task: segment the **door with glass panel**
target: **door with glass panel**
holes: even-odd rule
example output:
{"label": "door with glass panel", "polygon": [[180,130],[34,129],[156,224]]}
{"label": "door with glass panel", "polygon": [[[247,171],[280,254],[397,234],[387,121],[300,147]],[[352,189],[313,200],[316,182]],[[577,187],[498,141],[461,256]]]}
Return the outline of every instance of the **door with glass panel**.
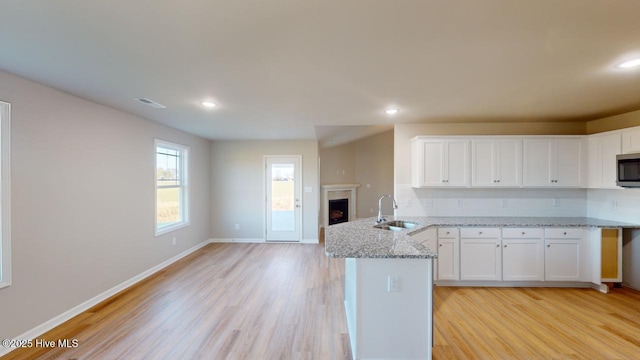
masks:
{"label": "door with glass panel", "polygon": [[302,183],[301,172],[301,156],[265,156],[266,208],[266,241],[301,241],[302,210],[301,187]]}

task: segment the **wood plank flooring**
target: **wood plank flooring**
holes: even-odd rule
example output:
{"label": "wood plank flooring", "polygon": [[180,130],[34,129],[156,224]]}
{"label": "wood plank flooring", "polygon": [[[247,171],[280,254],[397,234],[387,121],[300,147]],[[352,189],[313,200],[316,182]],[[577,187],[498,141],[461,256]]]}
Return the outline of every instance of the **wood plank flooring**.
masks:
{"label": "wood plank flooring", "polygon": [[[113,297],[40,337],[47,340],[78,339],[79,347],[64,349],[19,349],[1,359],[330,359],[351,359],[343,305],[344,260],[326,258],[323,245],[279,244],[211,244],[131,288]],[[608,295],[587,289],[532,289],[435,287],[435,336],[434,359],[640,359],[640,293],[629,289],[616,289]]]}

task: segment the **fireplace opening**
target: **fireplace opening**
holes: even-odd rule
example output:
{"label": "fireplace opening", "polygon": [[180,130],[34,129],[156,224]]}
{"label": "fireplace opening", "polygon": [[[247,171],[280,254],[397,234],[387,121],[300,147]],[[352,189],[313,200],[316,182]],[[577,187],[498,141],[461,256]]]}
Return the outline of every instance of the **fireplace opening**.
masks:
{"label": "fireplace opening", "polygon": [[329,200],[328,213],[328,224],[331,225],[349,221],[349,199],[337,199],[335,200]]}

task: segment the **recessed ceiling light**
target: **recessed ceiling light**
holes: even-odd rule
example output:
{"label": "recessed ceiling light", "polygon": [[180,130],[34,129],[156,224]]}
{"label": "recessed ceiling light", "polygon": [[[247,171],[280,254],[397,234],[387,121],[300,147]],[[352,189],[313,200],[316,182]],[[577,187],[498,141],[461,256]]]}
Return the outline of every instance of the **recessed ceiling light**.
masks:
{"label": "recessed ceiling light", "polygon": [[629,68],[633,67],[640,66],[640,58],[637,58],[632,60],[626,61],[616,66],[619,68]]}
{"label": "recessed ceiling light", "polygon": [[399,111],[399,109],[395,108],[389,108],[385,110],[385,113],[388,115],[392,115],[390,116],[397,114]]}
{"label": "recessed ceiling light", "polygon": [[201,104],[202,105],[205,107],[210,108],[216,107],[216,104],[210,101],[202,101]]}

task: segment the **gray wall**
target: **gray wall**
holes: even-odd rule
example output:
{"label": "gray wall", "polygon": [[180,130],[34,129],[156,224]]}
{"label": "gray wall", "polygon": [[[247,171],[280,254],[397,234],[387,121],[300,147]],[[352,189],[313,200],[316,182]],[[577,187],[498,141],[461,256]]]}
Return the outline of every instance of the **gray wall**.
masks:
{"label": "gray wall", "polygon": [[[303,199],[303,240],[318,241],[318,148],[316,140],[303,140],[299,141],[211,141],[211,239],[240,239],[251,240],[264,239],[265,219],[264,184],[264,155],[302,155]],[[311,187],[312,192],[304,192],[304,187]],[[239,224],[240,230],[235,230],[235,224]]]}
{"label": "gray wall", "polygon": [[[0,100],[12,103],[12,286],[0,290],[0,338],[13,338],[204,241],[209,238],[209,189],[210,177],[209,141],[117,110],[90,102],[4,72],[0,72]],[[191,146],[191,226],[154,238],[154,137]],[[177,245],[170,244],[173,237],[177,237]]]}
{"label": "gray wall", "polygon": [[[376,217],[378,209],[378,199],[383,194],[393,194],[394,150],[394,131],[390,130],[345,144],[333,147],[324,148],[320,150],[321,180],[321,185],[332,184],[348,184],[355,183],[360,185],[357,190],[357,218]],[[393,214],[393,209],[390,200],[385,200],[383,204],[383,214]]]}

